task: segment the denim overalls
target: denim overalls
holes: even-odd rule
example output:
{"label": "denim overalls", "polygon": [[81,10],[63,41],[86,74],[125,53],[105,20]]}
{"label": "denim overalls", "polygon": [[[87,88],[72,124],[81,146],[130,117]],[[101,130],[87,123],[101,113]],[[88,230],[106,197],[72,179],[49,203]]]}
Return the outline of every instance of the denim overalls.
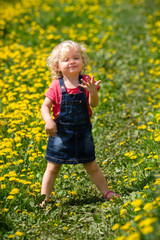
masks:
{"label": "denim overalls", "polygon": [[[60,113],[57,119],[55,120],[57,125],[57,130],[56,137],[49,137],[46,154],[45,158],[49,161],[62,164],[68,164],[87,163],[95,160],[95,149],[92,136],[91,130],[92,128],[88,111],[86,95],[85,90],[81,87],[79,87],[79,92],[75,94],[68,94],[65,87],[64,83],[63,78],[59,78],[59,81],[62,95]],[[80,80],[83,76],[79,76],[79,82],[81,82]]]}

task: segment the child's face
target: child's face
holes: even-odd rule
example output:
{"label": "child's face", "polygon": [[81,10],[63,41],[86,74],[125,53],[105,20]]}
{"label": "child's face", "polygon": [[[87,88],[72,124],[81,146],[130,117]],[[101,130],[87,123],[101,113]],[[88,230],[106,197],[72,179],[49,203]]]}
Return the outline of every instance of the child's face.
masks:
{"label": "child's face", "polygon": [[68,77],[74,77],[74,75],[77,76],[81,71],[83,67],[83,63],[81,54],[79,50],[75,48],[71,48],[65,47],[62,51],[62,53],[59,59],[58,64],[58,68],[57,70],[62,72],[62,75]]}

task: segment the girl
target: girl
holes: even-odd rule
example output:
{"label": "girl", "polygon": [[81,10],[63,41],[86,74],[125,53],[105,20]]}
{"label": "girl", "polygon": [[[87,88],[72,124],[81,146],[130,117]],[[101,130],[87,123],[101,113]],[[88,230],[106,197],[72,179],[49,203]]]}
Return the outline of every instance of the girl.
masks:
{"label": "girl", "polygon": [[[46,170],[43,177],[42,184],[41,193],[46,195],[45,199],[42,203],[42,206],[45,205],[45,201],[48,201],[54,183],[62,164],[77,164],[82,163],[87,172],[90,174],[92,180],[105,198],[108,200],[113,196],[119,197],[120,195],[113,192],[109,191],[107,183],[101,170],[95,160],[95,150],[91,130],[92,126],[90,120],[92,113],[90,106],[95,107],[99,104],[99,98],[97,92],[99,88],[98,84],[102,81],[95,82],[94,77],[92,78],[83,74],[88,60],[85,47],[72,41],[64,41],[54,48],[51,55],[47,60],[47,64],[53,76],[53,81],[45,96],[46,96],[41,109],[41,113],[45,123],[45,130],[49,138],[45,157],[48,162]],[[53,111],[54,121],[50,114],[50,113],[51,106]]]}

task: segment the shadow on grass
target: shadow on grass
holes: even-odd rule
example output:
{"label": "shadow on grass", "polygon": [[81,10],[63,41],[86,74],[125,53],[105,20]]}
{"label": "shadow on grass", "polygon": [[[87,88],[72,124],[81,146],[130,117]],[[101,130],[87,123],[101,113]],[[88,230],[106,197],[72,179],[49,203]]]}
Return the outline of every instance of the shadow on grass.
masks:
{"label": "shadow on grass", "polygon": [[84,196],[74,196],[76,197],[72,197],[65,201],[63,205],[74,206],[83,205],[90,204],[101,203],[105,201],[106,200],[101,197],[93,196],[88,197]]}
{"label": "shadow on grass", "polygon": [[139,191],[139,192],[143,190],[145,186],[151,184],[152,182],[153,184],[156,179],[155,174],[151,173],[150,175],[141,180],[136,184],[133,184],[132,187],[128,187],[124,186],[123,189],[123,193],[124,191],[123,195],[128,195],[132,192],[134,192]]}

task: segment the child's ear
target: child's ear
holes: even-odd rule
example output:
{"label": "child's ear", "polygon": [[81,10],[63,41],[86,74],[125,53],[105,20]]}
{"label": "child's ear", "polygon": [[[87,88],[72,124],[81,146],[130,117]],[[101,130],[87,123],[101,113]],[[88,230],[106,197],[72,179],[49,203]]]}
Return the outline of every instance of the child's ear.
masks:
{"label": "child's ear", "polygon": [[60,69],[58,63],[56,63],[55,66],[54,66],[56,71],[60,71]]}

